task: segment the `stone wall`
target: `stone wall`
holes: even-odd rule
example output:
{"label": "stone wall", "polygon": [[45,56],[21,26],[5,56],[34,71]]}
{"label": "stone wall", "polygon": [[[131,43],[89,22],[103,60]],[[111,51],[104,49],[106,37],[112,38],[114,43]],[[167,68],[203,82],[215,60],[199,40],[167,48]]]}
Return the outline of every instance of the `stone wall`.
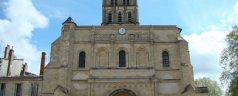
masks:
{"label": "stone wall", "polygon": [[15,96],[16,92],[16,84],[21,84],[22,88],[21,89],[21,96],[31,96],[31,92],[33,91],[32,88],[32,84],[37,85],[38,89],[37,88],[38,92],[35,89],[35,92],[37,92],[38,96],[40,96],[42,85],[42,77],[0,77],[0,85],[1,83],[0,87],[3,84],[5,84],[5,88],[4,91],[5,95],[3,96]]}

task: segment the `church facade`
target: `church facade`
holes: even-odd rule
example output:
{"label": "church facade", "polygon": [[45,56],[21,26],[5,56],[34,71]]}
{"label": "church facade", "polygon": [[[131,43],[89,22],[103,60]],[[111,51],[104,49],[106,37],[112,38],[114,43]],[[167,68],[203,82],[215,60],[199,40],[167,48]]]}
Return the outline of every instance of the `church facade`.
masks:
{"label": "church facade", "polygon": [[61,36],[52,44],[51,56],[51,60],[46,68],[43,83],[42,94],[45,96],[51,96],[54,94],[59,94],[57,96],[63,96],[67,94],[74,96],[178,96],[180,95],[191,96],[195,95],[193,73],[190,61],[187,42],[180,36],[182,30],[176,26],[172,25],[153,26],[139,25],[138,17],[137,0],[103,0],[103,7],[102,9],[103,13],[102,26],[79,26],[70,18],[63,23]]}
{"label": "church facade", "polygon": [[[188,43],[180,36],[182,29],[174,25],[139,25],[137,0],[103,0],[102,17],[102,26],[79,26],[74,22],[72,18],[68,18],[63,24],[62,28],[61,35],[56,41],[52,43],[51,50],[51,55],[49,64],[44,68],[44,74],[40,77],[36,77],[31,81],[31,77],[27,82],[34,82],[36,79],[39,84],[39,94],[33,96],[207,96],[206,92],[202,91],[197,92],[194,82],[193,69],[190,61],[190,57],[188,47]],[[1,80],[5,80],[12,81],[8,78],[0,79]],[[21,96],[32,96],[30,95],[18,95]]]}

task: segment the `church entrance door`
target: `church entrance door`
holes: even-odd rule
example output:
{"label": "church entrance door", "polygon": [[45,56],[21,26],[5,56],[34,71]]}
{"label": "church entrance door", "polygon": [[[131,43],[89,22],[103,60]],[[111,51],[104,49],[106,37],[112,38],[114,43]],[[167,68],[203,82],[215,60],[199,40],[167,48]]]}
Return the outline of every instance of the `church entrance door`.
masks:
{"label": "church entrance door", "polygon": [[130,96],[130,94],[128,93],[119,93],[115,95],[113,96]]}
{"label": "church entrance door", "polygon": [[126,89],[120,89],[115,91],[114,91],[108,96],[136,96],[136,95],[133,91]]}

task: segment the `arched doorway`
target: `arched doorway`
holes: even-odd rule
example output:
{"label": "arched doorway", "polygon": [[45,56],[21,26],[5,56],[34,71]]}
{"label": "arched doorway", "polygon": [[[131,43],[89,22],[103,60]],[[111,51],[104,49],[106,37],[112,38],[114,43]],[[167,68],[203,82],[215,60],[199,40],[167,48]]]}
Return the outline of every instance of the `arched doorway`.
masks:
{"label": "arched doorway", "polygon": [[109,96],[136,96],[136,95],[133,91],[126,89],[119,89],[117,90],[112,92]]}

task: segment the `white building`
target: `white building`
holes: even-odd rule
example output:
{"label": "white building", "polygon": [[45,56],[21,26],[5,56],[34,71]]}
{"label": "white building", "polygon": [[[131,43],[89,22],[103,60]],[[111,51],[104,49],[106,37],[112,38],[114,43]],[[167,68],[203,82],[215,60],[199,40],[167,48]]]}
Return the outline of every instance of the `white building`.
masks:
{"label": "white building", "polygon": [[24,59],[17,59],[16,55],[14,54],[14,50],[10,48],[10,45],[8,45],[5,47],[4,56],[3,58],[0,58],[0,77],[6,77],[21,76],[26,75],[25,72],[26,74],[27,65],[24,61]]}

